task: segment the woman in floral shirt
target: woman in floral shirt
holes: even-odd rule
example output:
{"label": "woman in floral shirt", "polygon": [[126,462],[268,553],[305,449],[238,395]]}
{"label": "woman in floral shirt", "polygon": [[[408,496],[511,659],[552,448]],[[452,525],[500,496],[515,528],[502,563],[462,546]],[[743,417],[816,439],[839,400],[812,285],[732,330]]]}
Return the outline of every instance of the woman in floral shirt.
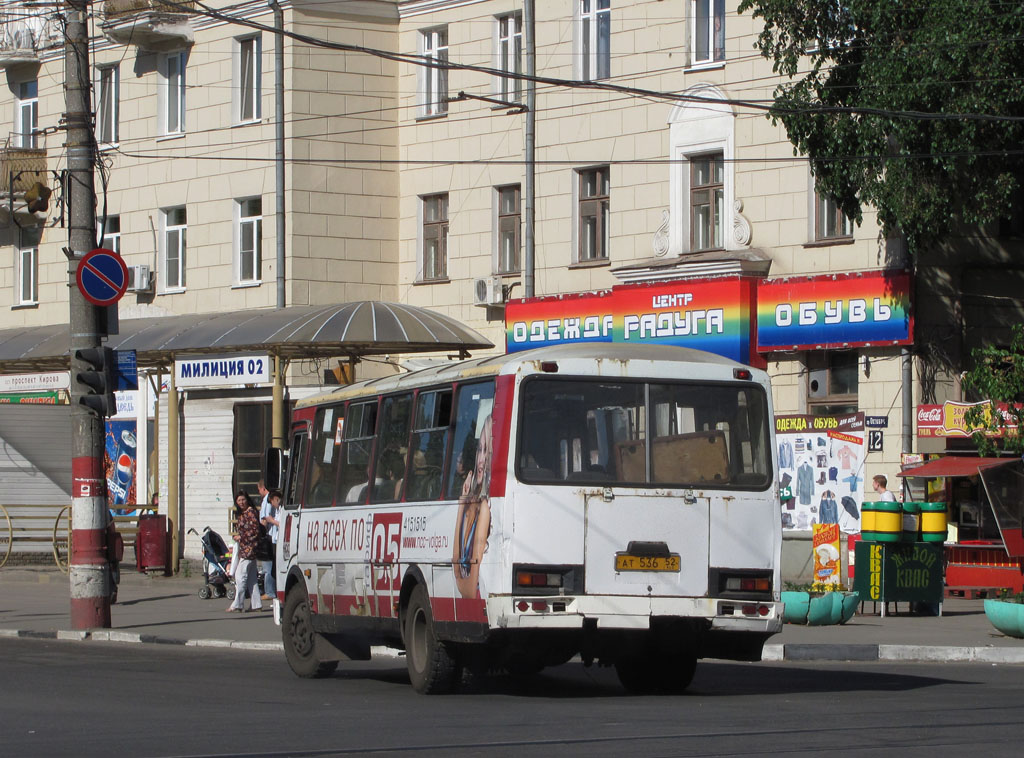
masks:
{"label": "woman in floral shirt", "polygon": [[243,612],[245,598],[251,595],[251,610],[263,610],[258,585],[256,551],[259,538],[259,518],[251,500],[244,490],[239,490],[235,499],[237,511],[236,521],[237,529],[236,541],[238,546],[239,558],[235,576],[236,580],[236,592],[232,604],[227,608],[228,612]]}

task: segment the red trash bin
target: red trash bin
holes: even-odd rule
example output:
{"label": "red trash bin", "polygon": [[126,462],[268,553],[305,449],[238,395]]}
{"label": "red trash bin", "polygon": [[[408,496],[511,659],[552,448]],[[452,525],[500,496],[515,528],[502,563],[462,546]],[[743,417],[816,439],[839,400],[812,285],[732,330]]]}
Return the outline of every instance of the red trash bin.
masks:
{"label": "red trash bin", "polygon": [[140,571],[145,571],[155,569],[165,570],[167,565],[167,515],[149,514],[139,516],[136,542],[137,566]]}

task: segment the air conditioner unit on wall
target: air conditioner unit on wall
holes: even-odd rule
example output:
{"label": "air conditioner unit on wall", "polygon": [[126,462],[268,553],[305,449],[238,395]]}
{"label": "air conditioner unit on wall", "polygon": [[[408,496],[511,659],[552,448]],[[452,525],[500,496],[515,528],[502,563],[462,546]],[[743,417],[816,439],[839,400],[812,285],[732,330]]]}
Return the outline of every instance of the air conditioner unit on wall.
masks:
{"label": "air conditioner unit on wall", "polygon": [[478,306],[497,306],[504,305],[505,301],[505,292],[502,277],[498,276],[491,276],[489,277],[479,278],[474,280],[474,304]]}
{"label": "air conditioner unit on wall", "polygon": [[152,277],[149,265],[145,264],[134,265],[128,266],[128,285],[127,290],[133,292],[149,292],[152,288]]}

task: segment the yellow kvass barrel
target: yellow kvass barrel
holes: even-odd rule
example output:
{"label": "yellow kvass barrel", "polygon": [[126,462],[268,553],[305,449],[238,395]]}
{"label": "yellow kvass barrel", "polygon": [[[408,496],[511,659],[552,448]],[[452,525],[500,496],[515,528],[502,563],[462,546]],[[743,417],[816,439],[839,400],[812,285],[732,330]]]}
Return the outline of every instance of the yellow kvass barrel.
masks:
{"label": "yellow kvass barrel", "polygon": [[877,503],[869,502],[864,502],[861,511],[861,538],[865,541],[877,541],[876,524],[876,509]]}
{"label": "yellow kvass barrel", "polygon": [[947,523],[946,504],[942,502],[921,502],[920,506],[921,516],[921,538],[922,542],[942,543],[946,540],[947,532]]}
{"label": "yellow kvass barrel", "polygon": [[874,528],[875,542],[900,542],[902,534],[902,514],[899,502],[885,501],[875,503]]}
{"label": "yellow kvass barrel", "polygon": [[918,541],[918,537],[920,520],[920,503],[907,501],[903,503],[901,508],[902,512],[901,523],[902,521],[902,534],[901,541],[906,542],[914,542]]}

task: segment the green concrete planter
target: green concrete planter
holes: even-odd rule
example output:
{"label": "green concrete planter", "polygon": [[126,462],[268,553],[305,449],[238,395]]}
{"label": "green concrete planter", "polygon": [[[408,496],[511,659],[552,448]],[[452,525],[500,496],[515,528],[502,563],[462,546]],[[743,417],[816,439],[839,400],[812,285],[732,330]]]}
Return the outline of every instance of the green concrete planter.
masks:
{"label": "green concrete planter", "polygon": [[1024,638],[1024,604],[987,598],[984,602],[985,614],[994,627],[1005,635],[1016,638]]}
{"label": "green concrete planter", "polygon": [[858,592],[835,591],[813,596],[807,592],[786,591],[781,593],[781,598],[785,605],[783,619],[785,623],[816,625],[828,625],[843,624],[850,620],[856,611],[859,599]]}

